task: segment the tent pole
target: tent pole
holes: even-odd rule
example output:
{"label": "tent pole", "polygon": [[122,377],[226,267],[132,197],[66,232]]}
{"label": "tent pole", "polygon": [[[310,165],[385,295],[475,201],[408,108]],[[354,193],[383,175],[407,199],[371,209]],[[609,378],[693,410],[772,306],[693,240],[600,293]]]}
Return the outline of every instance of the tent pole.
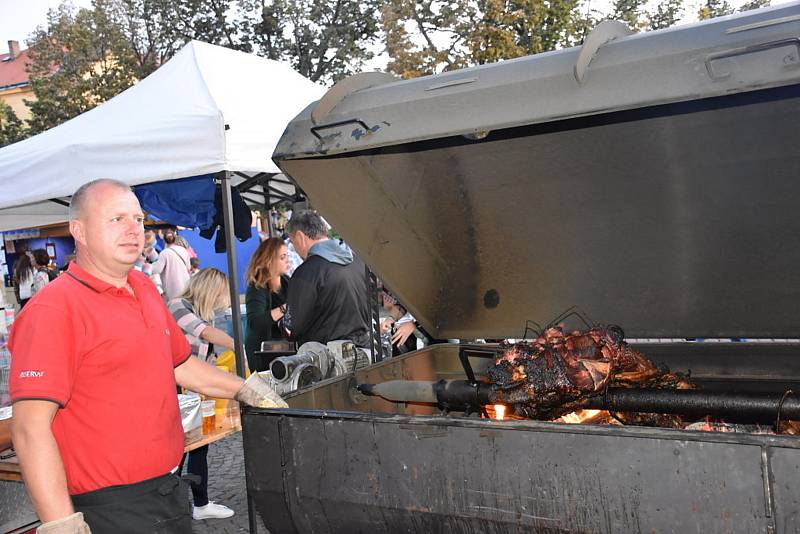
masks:
{"label": "tent pole", "polygon": [[245,356],[243,348],[243,334],[241,322],[241,312],[239,304],[239,293],[237,267],[237,257],[234,236],[234,225],[232,209],[232,201],[230,179],[230,172],[222,171],[216,175],[220,179],[222,191],[224,230],[227,255],[229,280],[232,314],[236,361],[236,372],[240,377],[245,378]]}
{"label": "tent pole", "polygon": [[[237,263],[237,258],[234,237],[234,227],[230,178],[231,172],[223,171],[216,175],[221,183],[221,188],[223,207],[224,230],[227,253],[229,280],[236,362],[236,372],[240,377],[245,378],[245,352],[243,348],[243,336],[239,298]],[[257,534],[258,528],[256,512],[253,499],[248,490],[247,495],[249,527],[250,534]],[[246,425],[242,419],[242,428],[243,436],[248,432]],[[244,408],[244,404],[240,404],[240,410]]]}

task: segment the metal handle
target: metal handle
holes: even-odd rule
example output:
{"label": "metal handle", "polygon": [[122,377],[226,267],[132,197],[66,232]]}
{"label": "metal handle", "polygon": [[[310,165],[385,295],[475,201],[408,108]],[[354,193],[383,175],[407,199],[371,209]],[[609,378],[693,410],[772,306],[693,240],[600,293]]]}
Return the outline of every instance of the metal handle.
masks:
{"label": "metal handle", "polygon": [[790,66],[800,65],[800,39],[796,38],[785,39],[741,47],[723,51],[708,55],[705,62],[707,71],[710,77],[715,80],[726,78],[730,76],[731,72],[715,72],[714,62],[735,57],[743,56],[772,49],[792,46],[797,49],[796,55],[784,58],[784,63],[794,63]]}
{"label": "metal handle", "polygon": [[371,131],[371,129],[366,123],[359,119],[348,119],[346,120],[340,121],[311,127],[310,131],[318,140],[322,141],[322,136],[317,132],[320,130],[329,129],[341,126],[348,124],[357,124],[365,129],[365,133]]}

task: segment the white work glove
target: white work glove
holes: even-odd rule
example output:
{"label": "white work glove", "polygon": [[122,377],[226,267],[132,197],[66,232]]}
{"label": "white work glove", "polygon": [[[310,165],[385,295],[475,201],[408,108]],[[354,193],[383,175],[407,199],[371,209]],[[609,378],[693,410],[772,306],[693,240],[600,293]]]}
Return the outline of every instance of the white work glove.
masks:
{"label": "white work glove", "polygon": [[250,406],[261,408],[288,408],[288,405],[272,387],[255,371],[244,383],[235,396],[235,399]]}
{"label": "white work glove", "polygon": [[89,526],[85,521],[81,512],[77,512],[66,517],[56,520],[44,523],[36,529],[36,534],[91,534]]}

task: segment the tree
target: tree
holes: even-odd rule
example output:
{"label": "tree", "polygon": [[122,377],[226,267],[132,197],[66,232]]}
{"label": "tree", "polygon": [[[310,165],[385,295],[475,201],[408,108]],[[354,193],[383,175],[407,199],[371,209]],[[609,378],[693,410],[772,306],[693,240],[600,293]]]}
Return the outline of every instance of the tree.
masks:
{"label": "tree", "polygon": [[648,0],[615,0],[612,5],[613,11],[609,18],[621,21],[626,23],[630,29],[637,32],[647,30],[649,26],[649,20],[647,20],[644,8]]}
{"label": "tree", "polygon": [[272,59],[288,61],[301,74],[313,81],[336,81],[356,72],[374,55],[372,44],[376,42],[380,28],[378,18],[381,0],[275,0],[271,2],[264,0],[240,0],[239,4],[242,16],[239,26],[242,37],[242,47]]}
{"label": "tree", "polygon": [[184,43],[184,39],[178,37],[181,27],[175,24],[171,16],[173,9],[177,9],[176,3],[159,0],[110,0],[108,7],[112,11],[115,22],[120,26],[135,60],[136,78],[142,79],[151,73],[175,54]]}
{"label": "tree", "polygon": [[117,94],[134,83],[136,79],[135,58],[122,32],[109,15],[104,0],[95,0],[93,8],[76,10],[67,3],[48,13],[47,28],[38,28],[29,42],[30,48],[28,69],[31,85],[37,100],[25,102],[31,108],[32,116],[28,121],[31,133],[35,134],[57,125],[88,110]]}
{"label": "tree", "polygon": [[666,28],[674,25],[679,22],[683,15],[683,0],[664,0],[657,5],[655,12],[649,14],[650,25],[650,29],[655,30]]}
{"label": "tree", "polygon": [[235,0],[93,0],[91,8],[78,9],[66,2],[48,13],[46,26],[38,28],[29,40],[31,62],[27,67],[36,101],[25,101],[31,109],[30,129],[33,134],[46,130],[82,113],[111,98],[151,73],[171,57],[189,40],[198,39],[235,48],[242,48],[238,38],[239,27],[228,18]]}
{"label": "tree", "polygon": [[741,12],[759,8],[766,7],[770,5],[770,0],[751,0],[741,5],[738,11]]}
{"label": "tree", "polygon": [[239,36],[239,25],[234,15],[236,4],[235,0],[105,0],[104,5],[95,7],[105,9],[123,34],[134,56],[137,79],[144,78],[170,58],[185,44],[192,40],[198,40],[235,49],[244,49]]}
{"label": "tree", "polygon": [[384,3],[381,13],[386,49],[390,59],[386,69],[407,79],[464,66],[457,53],[458,47],[464,43],[464,32],[460,31],[461,17],[469,7],[466,1],[441,1],[429,0],[417,2],[412,0],[389,0]]}
{"label": "tree", "polygon": [[22,122],[17,116],[13,109],[0,99],[0,147],[8,145],[26,138],[26,131]]}
{"label": "tree", "polygon": [[734,10],[727,0],[706,0],[701,6],[698,12],[698,18],[701,20],[706,20],[712,18],[733,14]]}
{"label": "tree", "polygon": [[404,77],[409,77],[467,66],[487,63],[556,49],[563,46],[570,46],[581,41],[590,23],[591,17],[580,15],[579,0],[450,0],[413,2],[408,0],[388,0],[382,12],[388,52],[391,58],[388,69]]}

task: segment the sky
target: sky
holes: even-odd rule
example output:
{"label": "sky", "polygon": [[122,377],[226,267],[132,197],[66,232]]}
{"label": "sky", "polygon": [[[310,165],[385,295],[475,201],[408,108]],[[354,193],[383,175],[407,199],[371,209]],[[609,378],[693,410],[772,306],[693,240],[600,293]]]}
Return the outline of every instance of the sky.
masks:
{"label": "sky", "polygon": [[[62,0],[0,0],[0,53],[7,53],[7,41],[12,40],[19,41],[23,49],[28,47],[24,44],[30,34],[35,30],[38,25],[43,25],[46,21],[46,14],[49,8],[55,8],[62,3]],[[91,5],[91,0],[71,0],[73,4],[79,7],[87,7]]]}

